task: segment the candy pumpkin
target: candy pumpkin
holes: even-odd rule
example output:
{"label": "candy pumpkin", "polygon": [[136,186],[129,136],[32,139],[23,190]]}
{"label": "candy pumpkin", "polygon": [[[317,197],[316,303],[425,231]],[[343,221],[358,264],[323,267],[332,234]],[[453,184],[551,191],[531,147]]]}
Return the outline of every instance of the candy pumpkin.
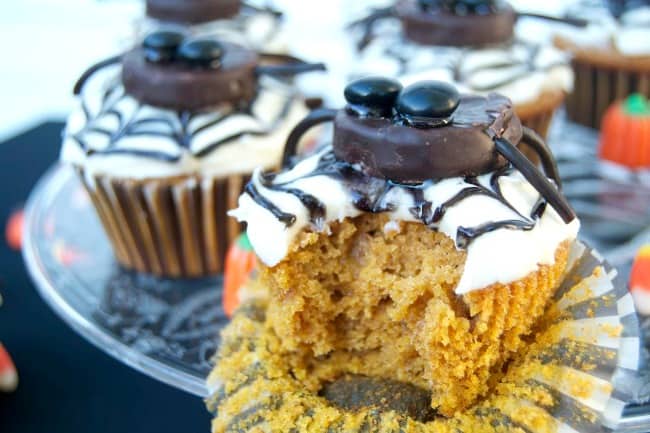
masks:
{"label": "candy pumpkin", "polygon": [[256,257],[246,233],[242,233],[230,247],[226,256],[224,278],[223,305],[225,313],[230,317],[241,301],[240,296],[240,290],[250,279],[256,267],[257,262]]}
{"label": "candy pumpkin", "polygon": [[[10,356],[2,344],[0,342],[0,392],[11,392],[17,387],[18,381],[18,375],[14,364]],[[0,295],[0,306],[2,303],[2,298]]]}
{"label": "candy pumpkin", "polygon": [[645,97],[640,94],[633,94],[623,101],[616,103],[609,108],[604,115],[601,127],[600,152],[601,159],[634,169],[650,168],[650,105]]}

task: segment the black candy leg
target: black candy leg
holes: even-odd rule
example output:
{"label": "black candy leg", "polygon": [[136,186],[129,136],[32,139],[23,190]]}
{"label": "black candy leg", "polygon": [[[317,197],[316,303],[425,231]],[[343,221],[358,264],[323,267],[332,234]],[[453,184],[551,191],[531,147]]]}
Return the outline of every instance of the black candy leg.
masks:
{"label": "black candy leg", "polygon": [[554,180],[560,190],[561,188],[561,181],[557,165],[554,157],[552,153],[541,136],[531,129],[523,126],[523,142],[525,143],[537,154],[541,161],[546,176]]}
{"label": "black candy leg", "polygon": [[575,213],[566,200],[560,193],[558,189],[510,142],[502,138],[495,138],[495,143],[497,151],[515,166],[524,176],[558,213],[565,223],[569,223],[576,218]]}
{"label": "black candy leg", "polygon": [[290,134],[286,142],[283,155],[282,162],[283,167],[289,166],[292,157],[296,154],[298,145],[302,137],[308,130],[317,125],[326,122],[333,121],[336,116],[337,110],[329,109],[318,109],[313,111],[294,128]]}

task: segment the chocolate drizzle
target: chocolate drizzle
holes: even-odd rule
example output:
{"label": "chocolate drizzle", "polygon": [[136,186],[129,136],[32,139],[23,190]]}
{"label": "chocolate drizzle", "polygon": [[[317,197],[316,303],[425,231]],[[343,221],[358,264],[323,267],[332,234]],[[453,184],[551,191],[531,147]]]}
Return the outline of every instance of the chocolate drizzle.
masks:
{"label": "chocolate drizzle", "polygon": [[[86,126],[79,131],[69,135],[88,156],[129,155],[164,162],[172,163],[180,160],[184,150],[189,150],[194,157],[201,158],[211,153],[224,144],[237,139],[244,135],[261,136],[268,134],[272,130],[287,116],[292,104],[296,103],[296,97],[289,95],[276,116],[270,120],[263,130],[258,130],[245,128],[207,144],[196,150],[191,149],[191,145],[197,136],[209,129],[217,126],[232,117],[238,115],[245,115],[262,122],[255,114],[253,109],[259,98],[259,88],[251,101],[246,101],[238,106],[226,106],[219,112],[214,113],[189,110],[165,110],[148,117],[138,117],[142,112],[151,108],[134,100],[124,90],[117,71],[114,79],[107,83],[106,89],[102,93],[98,108],[93,113],[82,90],[92,76],[102,70],[119,62],[119,56],[93,66],[75,85],[75,91],[80,97],[81,109],[85,117]],[[118,146],[121,140],[138,136],[164,137],[176,147],[176,151],[154,150]],[[88,135],[100,135],[107,144],[98,149],[89,144]],[[99,120],[114,117],[117,127],[109,129],[101,125]],[[132,113],[130,109],[128,115],[120,110],[120,104],[138,104]]]}
{"label": "chocolate drizzle", "polygon": [[277,219],[289,227],[295,224],[297,217],[282,210],[258,191],[257,183],[266,190],[286,193],[297,197],[308,212],[310,223],[321,230],[327,214],[327,206],[316,197],[296,187],[296,182],[303,179],[319,176],[326,176],[342,183],[348,192],[352,203],[359,211],[373,213],[391,212],[398,208],[401,193],[407,194],[413,200],[409,210],[411,215],[432,230],[438,230],[441,222],[449,210],[470,198],[479,195],[485,196],[498,202],[513,213],[513,218],[489,222],[473,227],[458,227],[455,241],[458,248],[466,249],[473,240],[485,234],[499,229],[520,230],[528,231],[533,229],[538,221],[547,211],[546,201],[540,196],[527,215],[520,213],[503,195],[499,182],[500,178],[513,174],[514,170],[511,166],[493,172],[489,177],[488,185],[484,185],[478,176],[464,176],[463,181],[466,185],[461,187],[458,192],[444,202],[436,204],[425,198],[425,191],[443,180],[430,180],[416,184],[402,184],[369,176],[353,165],[337,159],[331,149],[320,154],[316,168],[310,172],[285,182],[277,182],[277,176],[259,175],[246,187],[245,192],[260,206],[272,213]]}

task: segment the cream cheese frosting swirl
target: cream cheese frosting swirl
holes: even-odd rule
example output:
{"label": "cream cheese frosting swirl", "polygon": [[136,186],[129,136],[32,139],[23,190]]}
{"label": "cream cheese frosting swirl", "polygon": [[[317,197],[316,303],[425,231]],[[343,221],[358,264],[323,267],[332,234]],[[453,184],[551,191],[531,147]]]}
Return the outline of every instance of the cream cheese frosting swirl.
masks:
{"label": "cream cheese frosting swirl", "polygon": [[495,92],[506,95],[516,104],[523,104],[533,102],[546,91],[571,91],[573,87],[573,76],[569,63],[569,56],[548,44],[539,44],[522,40],[517,40],[502,44],[480,47],[452,47],[421,45],[408,40],[403,36],[401,24],[398,19],[390,19],[376,24],[373,40],[360,51],[360,60],[350,73],[354,77],[372,74],[381,74],[391,76],[399,76],[405,84],[421,80],[438,80],[452,83],[462,91],[469,93],[484,94]]}
{"label": "cream cheese frosting swirl", "polygon": [[253,101],[241,107],[235,107],[228,104],[199,112],[169,110],[141,103],[125,92],[121,79],[121,66],[111,65],[96,71],[85,83],[78,100],[78,106],[71,114],[66,125],[60,160],[83,168],[86,175],[107,174],[117,177],[141,179],[198,174],[209,176],[221,176],[251,172],[256,167],[271,168],[279,163],[285,139],[291,129],[308,112],[303,101],[292,88],[270,77],[261,77],[258,91]]}
{"label": "cream cheese frosting swirl", "polygon": [[291,168],[276,175],[266,175],[258,169],[241,197],[237,208],[229,214],[247,225],[248,236],[256,253],[265,264],[273,267],[287,256],[297,235],[304,230],[327,232],[330,223],[358,216],[365,212],[387,213],[392,221],[385,226],[386,231],[399,230],[401,222],[418,222],[449,236],[459,250],[467,250],[467,257],[463,274],[455,290],[458,295],[481,289],[495,283],[510,283],[536,270],[540,265],[553,263],[556,249],[563,241],[576,239],[580,224],[576,218],[567,225],[522,175],[511,167],[474,177],[457,177],[440,180],[431,180],[415,185],[399,184],[365,175],[359,166],[340,161],[334,157],[331,146],[326,147]]}

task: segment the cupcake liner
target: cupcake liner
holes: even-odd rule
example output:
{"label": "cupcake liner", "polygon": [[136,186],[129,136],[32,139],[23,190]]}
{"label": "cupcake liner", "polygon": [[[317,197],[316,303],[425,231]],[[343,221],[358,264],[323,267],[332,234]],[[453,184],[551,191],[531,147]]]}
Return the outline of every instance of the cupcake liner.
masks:
{"label": "cupcake liner", "polygon": [[[562,91],[544,93],[534,104],[527,104],[520,106],[515,106],[515,110],[523,125],[533,130],[545,139],[548,137],[550,126],[556,111],[563,105],[566,94]],[[539,164],[540,161],[538,155],[526,144],[522,143],[519,147],[524,155],[535,164]]]}
{"label": "cupcake liner", "polygon": [[118,262],[126,268],[163,277],[199,277],[222,272],[227,247],[240,234],[240,224],[227,217],[226,212],[236,206],[238,197],[249,178],[249,175],[236,175],[215,179],[203,179],[197,176],[184,176],[171,179],[138,180],[114,179],[108,176],[87,177],[83,169],[78,169],[79,176],[89,194],[114,250]]}
{"label": "cupcake liner", "polygon": [[425,432],[454,431],[459,433],[477,431],[574,432],[587,433],[608,431],[616,426],[631,395],[626,384],[639,382],[640,348],[639,324],[632,299],[619,275],[607,264],[597,252],[577,241],[573,246],[565,278],[534,335],[534,342],[509,365],[505,374],[489,397],[469,410],[450,419],[439,419],[423,423],[393,411],[379,411],[373,407],[347,412],[315,393],[310,393],[288,372],[287,361],[273,352],[275,345],[265,337],[264,319],[265,307],[261,304],[244,306],[236,313],[231,324],[224,330],[221,348],[215,361],[217,366],[206,381],[213,395],[206,402],[209,410],[217,416],[213,423],[213,432],[235,431],[272,431],[280,426],[288,431],[304,432],[308,431]]}
{"label": "cupcake liner", "polygon": [[628,70],[590,63],[586,60],[574,59],[572,63],[575,75],[575,84],[574,91],[567,98],[566,105],[568,118],[577,123],[594,128],[599,130],[602,117],[607,109],[614,101],[622,99],[633,93],[641,93],[650,97],[650,71]]}

